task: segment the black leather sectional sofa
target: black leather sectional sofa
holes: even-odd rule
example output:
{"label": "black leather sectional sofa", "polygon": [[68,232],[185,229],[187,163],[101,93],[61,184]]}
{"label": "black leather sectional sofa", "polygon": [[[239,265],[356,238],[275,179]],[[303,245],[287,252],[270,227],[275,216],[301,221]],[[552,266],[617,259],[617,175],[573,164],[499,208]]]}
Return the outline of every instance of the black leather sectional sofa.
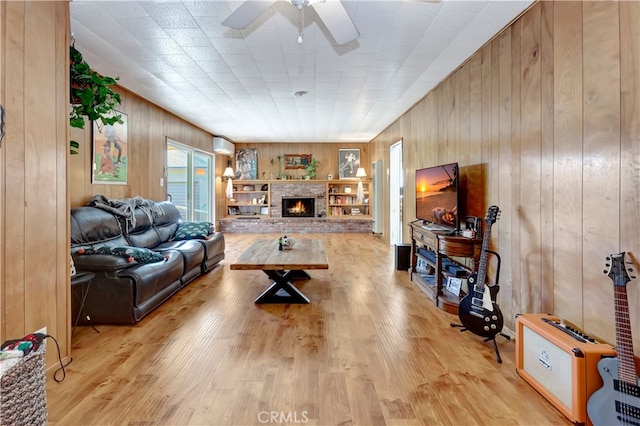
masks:
{"label": "black leather sectional sofa", "polygon": [[[207,228],[206,235],[177,238],[179,226],[190,224],[181,220],[181,216],[176,206],[169,202],[153,203],[153,208],[134,207],[131,217],[119,216],[101,208],[89,206],[78,207],[71,210],[70,234],[71,238],[71,253],[77,270],[95,273],[86,296],[84,310],[93,322],[131,324],[137,322],[197,277],[212,270],[224,257],[225,244],[223,234]],[[162,260],[149,260],[149,257],[158,257]]]}

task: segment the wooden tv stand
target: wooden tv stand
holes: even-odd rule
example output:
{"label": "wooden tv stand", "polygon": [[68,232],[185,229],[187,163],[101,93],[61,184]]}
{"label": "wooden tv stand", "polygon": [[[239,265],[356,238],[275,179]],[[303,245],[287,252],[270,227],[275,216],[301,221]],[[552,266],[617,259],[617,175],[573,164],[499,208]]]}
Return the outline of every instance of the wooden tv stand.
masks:
{"label": "wooden tv stand", "polygon": [[[412,242],[411,261],[411,280],[440,308],[450,313],[457,315],[459,302],[464,295],[457,296],[446,290],[446,281],[449,276],[456,276],[463,279],[477,269],[481,252],[482,239],[446,235],[447,232],[430,230],[419,221],[410,224]],[[426,265],[424,269],[417,268],[419,259],[421,264]]]}

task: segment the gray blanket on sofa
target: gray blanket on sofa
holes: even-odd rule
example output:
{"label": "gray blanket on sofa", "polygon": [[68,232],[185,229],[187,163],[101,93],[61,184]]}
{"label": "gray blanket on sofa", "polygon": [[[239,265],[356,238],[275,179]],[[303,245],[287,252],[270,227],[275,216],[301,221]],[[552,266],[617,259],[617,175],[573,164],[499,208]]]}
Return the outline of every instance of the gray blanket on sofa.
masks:
{"label": "gray blanket on sofa", "polygon": [[165,213],[160,205],[153,201],[137,196],[132,198],[116,199],[109,199],[103,195],[96,195],[86,205],[99,208],[126,219],[127,233],[130,227],[134,229],[136,224],[135,213],[135,208],[140,208],[152,222],[153,216]]}

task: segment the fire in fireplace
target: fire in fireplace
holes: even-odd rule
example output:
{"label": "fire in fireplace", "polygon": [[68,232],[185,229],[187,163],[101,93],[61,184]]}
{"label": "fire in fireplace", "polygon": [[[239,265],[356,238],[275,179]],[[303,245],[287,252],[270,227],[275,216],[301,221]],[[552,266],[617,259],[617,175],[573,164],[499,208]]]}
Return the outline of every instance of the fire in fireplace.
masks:
{"label": "fire in fireplace", "polygon": [[282,217],[314,217],[315,202],[315,198],[311,197],[283,197],[282,202]]}

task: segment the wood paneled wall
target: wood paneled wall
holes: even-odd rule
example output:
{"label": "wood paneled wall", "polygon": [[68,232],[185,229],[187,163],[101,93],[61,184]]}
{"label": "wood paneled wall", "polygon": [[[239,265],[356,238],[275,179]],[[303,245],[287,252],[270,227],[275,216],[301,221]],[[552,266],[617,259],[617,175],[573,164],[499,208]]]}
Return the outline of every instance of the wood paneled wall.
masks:
{"label": "wood paneled wall", "polygon": [[[69,266],[69,207],[67,195],[68,116],[69,12],[68,2],[0,2],[0,102],[6,109],[6,133],[0,152],[0,341],[18,338],[43,327],[59,341],[62,357],[68,356],[70,348]],[[56,347],[51,343],[47,355],[47,364],[52,365],[57,359]]]}
{"label": "wood paneled wall", "polygon": [[[317,169],[317,179],[326,179],[328,174],[332,174],[334,179],[338,179],[338,161],[339,149],[360,149],[360,164],[365,170],[368,176],[371,177],[371,164],[369,160],[369,143],[259,143],[255,144],[241,143],[235,143],[236,149],[245,148],[256,148],[258,151],[258,176],[260,179],[264,171],[266,179],[270,179],[270,173],[273,172],[276,176],[278,172],[278,156],[281,156],[283,163],[282,172],[294,179],[298,178],[307,174],[304,169],[284,169],[284,154],[310,154],[321,163]],[[271,166],[271,160],[275,162]]]}
{"label": "wood paneled wall", "polygon": [[[387,168],[389,145],[403,139],[405,191],[404,223],[415,219],[414,169],[458,160],[466,207],[463,214],[485,217],[488,206],[497,204],[503,212],[492,230],[492,245],[502,256],[499,302],[509,328],[514,329],[514,315],[527,312],[551,312],[599,338],[615,345],[613,283],[604,273],[606,255],[626,250],[637,269],[640,265],[640,31],[640,2],[559,2],[544,1],[536,4],[481,49],[423,99],[371,142],[371,161],[381,159]],[[635,279],[627,285],[636,352],[640,354],[640,283]],[[490,276],[494,276],[496,265],[492,262]],[[385,233],[388,237],[388,216],[385,220]]]}
{"label": "wood paneled wall", "polygon": [[[84,129],[71,128],[71,138],[80,142],[79,155],[70,156],[71,181],[70,186],[71,206],[85,205],[95,194],[102,194],[110,198],[122,198],[138,196],[158,201],[166,199],[166,178],[163,187],[160,182],[164,175],[167,139],[213,154],[212,143],[213,135],[162,109],[150,102],[118,86],[115,90],[120,93],[122,102],[118,110],[128,116],[128,150],[129,172],[127,185],[92,184],[92,133],[91,124],[86,121]],[[215,168],[217,193],[222,193],[220,179],[228,157],[217,154]]]}

